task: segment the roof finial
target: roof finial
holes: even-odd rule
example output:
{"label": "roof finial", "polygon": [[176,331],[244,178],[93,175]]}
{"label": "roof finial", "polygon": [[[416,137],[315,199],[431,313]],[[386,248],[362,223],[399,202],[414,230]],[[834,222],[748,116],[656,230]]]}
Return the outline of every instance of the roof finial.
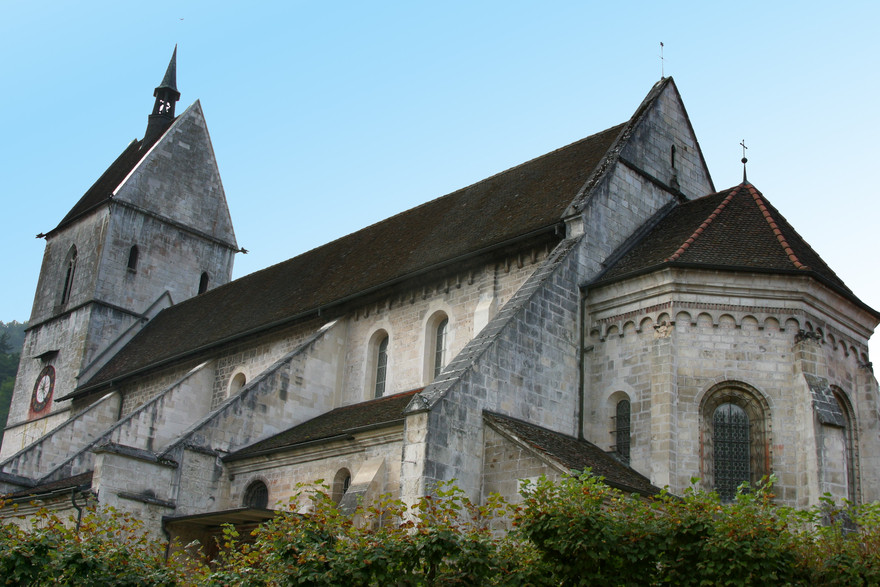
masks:
{"label": "roof finial", "polygon": [[661,40],[660,45],[660,50],[661,72],[661,80],[666,78],[665,77],[664,65],[664,61],[663,52],[664,44]]}
{"label": "roof finial", "polygon": [[743,183],[748,183],[746,171],[746,165],[748,161],[745,155],[746,149],[748,148],[745,144],[744,138],[740,144],[743,149],[743,156],[742,160],[743,166]]}

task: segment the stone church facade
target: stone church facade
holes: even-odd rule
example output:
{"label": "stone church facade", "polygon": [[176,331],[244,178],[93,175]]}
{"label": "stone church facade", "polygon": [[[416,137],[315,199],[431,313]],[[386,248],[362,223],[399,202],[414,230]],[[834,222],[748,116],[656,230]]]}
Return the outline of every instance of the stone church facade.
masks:
{"label": "stone church facade", "polygon": [[222,523],[257,524],[295,493],[297,484],[322,479],[345,509],[386,492],[409,503],[451,478],[477,502],[494,491],[515,499],[518,480],[590,468],[619,489],[649,495],[662,486],[681,493],[695,476],[727,499],[739,483],[776,474],[778,500],[795,506],[813,505],[824,492],[858,501],[878,499],[878,392],[866,345],[880,315],[857,298],[751,183],[716,191],[675,83],[668,77],[657,83],[628,121],[254,274],[230,282],[236,240],[200,103],[176,116],[176,56],[158,89],[144,138],[133,142],[51,232],[45,234],[46,251],[0,458],[0,489],[28,511],[33,500],[63,511],[85,496],[138,514],[153,532],[203,540]]}

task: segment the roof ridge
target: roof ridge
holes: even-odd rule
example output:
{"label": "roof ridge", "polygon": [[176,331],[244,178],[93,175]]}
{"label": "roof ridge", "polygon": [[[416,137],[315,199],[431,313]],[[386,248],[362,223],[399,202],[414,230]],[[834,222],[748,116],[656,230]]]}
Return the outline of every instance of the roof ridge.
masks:
{"label": "roof ridge", "polygon": [[789,259],[797,269],[808,270],[811,268],[800,261],[785,237],[763,200],[759,191],[752,185],[748,183],[747,189],[761,212],[765,220],[772,230],[777,240],[782,247]]}
{"label": "roof ridge", "polygon": [[681,244],[675,252],[671,256],[664,259],[664,262],[670,262],[678,260],[687,250],[705,231],[708,227],[717,217],[738,192],[741,186],[736,186],[700,225],[685,242]]}

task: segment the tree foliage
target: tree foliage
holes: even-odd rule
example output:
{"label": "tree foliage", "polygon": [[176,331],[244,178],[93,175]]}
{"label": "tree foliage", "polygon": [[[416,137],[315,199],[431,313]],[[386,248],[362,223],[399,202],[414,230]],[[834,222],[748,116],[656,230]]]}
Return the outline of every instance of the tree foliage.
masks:
{"label": "tree foliage", "polygon": [[30,528],[26,530],[12,523],[0,525],[0,578],[6,585],[51,586],[98,585],[111,585],[123,587],[167,587],[190,584],[190,580],[182,567],[173,563],[166,565],[163,545],[146,537],[140,522],[128,515],[110,510],[99,510],[93,507],[84,514],[79,529],[72,519],[62,519],[44,509],[39,511],[30,521]]}
{"label": "tree foliage", "polygon": [[854,508],[825,498],[820,506],[805,512],[774,505],[769,483],[756,488],[744,486],[734,502],[723,505],[716,495],[691,486],[680,498],[665,493],[651,500],[626,495],[603,484],[600,479],[587,474],[554,482],[544,479],[522,486],[522,502],[513,506],[494,496],[483,506],[474,505],[453,485],[444,485],[409,508],[397,500],[381,499],[360,507],[352,515],[341,512],[324,487],[302,489],[287,508],[245,537],[228,525],[219,541],[219,556],[208,566],[191,560],[185,565],[163,562],[164,545],[142,537],[137,522],[121,514],[94,510],[86,516],[80,533],[47,512],[40,513],[35,529],[27,532],[7,523],[0,533],[0,575],[8,584],[51,585],[83,584],[216,586],[350,585],[354,586],[551,585],[880,585],[880,507],[875,503]]}

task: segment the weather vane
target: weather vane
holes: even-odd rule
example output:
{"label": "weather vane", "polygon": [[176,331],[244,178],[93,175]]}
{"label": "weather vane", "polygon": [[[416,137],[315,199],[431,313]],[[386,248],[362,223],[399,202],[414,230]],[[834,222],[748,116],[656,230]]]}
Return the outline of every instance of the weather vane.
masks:
{"label": "weather vane", "polygon": [[660,49],[661,71],[661,79],[664,79],[665,75],[664,66],[664,61],[663,52],[664,44],[661,40],[660,45]]}
{"label": "weather vane", "polygon": [[742,145],[743,153],[742,161],[743,165],[743,183],[747,183],[746,168],[746,164],[748,160],[746,157],[746,149],[748,148],[745,144],[745,139],[743,139],[740,144],[741,147]]}

